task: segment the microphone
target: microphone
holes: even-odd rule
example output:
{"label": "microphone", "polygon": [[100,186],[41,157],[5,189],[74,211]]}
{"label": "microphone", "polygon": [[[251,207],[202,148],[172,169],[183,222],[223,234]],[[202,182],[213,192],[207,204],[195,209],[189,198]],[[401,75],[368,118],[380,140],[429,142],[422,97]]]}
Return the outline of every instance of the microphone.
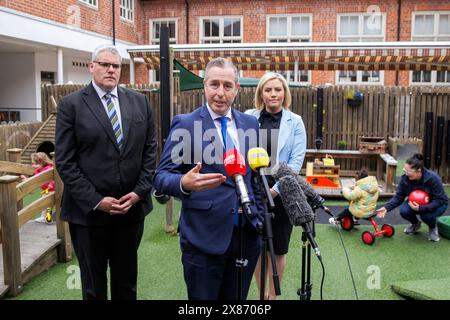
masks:
{"label": "microphone", "polygon": [[273,169],[273,176],[278,180],[283,177],[290,176],[294,177],[299,184],[301,188],[307,199],[310,206],[313,210],[320,208],[330,215],[333,216],[330,210],[324,204],[325,200],[318,194],[310,184],[296,173],[284,162],[276,165]]}
{"label": "microphone", "polygon": [[252,170],[259,173],[260,177],[261,177],[265,193],[269,203],[269,206],[272,210],[275,206],[275,205],[272,197],[270,191],[266,176],[267,174],[265,168],[269,167],[270,159],[267,152],[264,148],[257,147],[249,149],[247,157],[248,162]]}
{"label": "microphone", "polygon": [[154,188],[152,194],[156,201],[161,204],[166,204],[170,199],[170,197],[171,196],[160,193],[159,192],[159,191],[155,189]]}
{"label": "microphone", "polygon": [[226,171],[228,175],[234,179],[243,210],[249,217],[252,215],[250,207],[251,203],[245,183],[243,178],[246,173],[246,168],[245,161],[243,157],[238,150],[234,149],[230,149],[225,152],[224,158],[224,166]]}
{"label": "microphone", "polygon": [[301,226],[318,258],[321,259],[321,254],[311,229],[310,224],[314,219],[314,214],[312,208],[308,203],[307,198],[302,190],[300,183],[298,182],[296,178],[290,175],[285,175],[279,179],[280,196],[286,212],[292,225],[297,226]]}

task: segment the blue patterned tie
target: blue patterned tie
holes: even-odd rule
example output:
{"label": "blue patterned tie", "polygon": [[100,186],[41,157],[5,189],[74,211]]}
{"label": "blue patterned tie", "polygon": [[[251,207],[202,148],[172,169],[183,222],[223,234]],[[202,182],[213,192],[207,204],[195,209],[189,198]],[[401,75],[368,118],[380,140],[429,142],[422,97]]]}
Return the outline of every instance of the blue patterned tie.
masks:
{"label": "blue patterned tie", "polygon": [[108,118],[110,119],[119,149],[121,149],[123,141],[123,134],[116,109],[112,99],[112,95],[110,93],[106,93],[104,97],[105,97],[108,111]]}
{"label": "blue patterned tie", "polygon": [[[227,124],[229,120],[230,119],[225,116],[223,116],[216,119],[219,120],[221,124],[221,131],[224,148],[224,150],[227,150],[235,148],[235,146],[231,137],[228,133],[227,128]],[[234,223],[236,226],[240,225],[238,223],[239,212],[238,214],[239,206],[239,202],[235,207]],[[243,219],[243,224],[245,223],[245,219]]]}

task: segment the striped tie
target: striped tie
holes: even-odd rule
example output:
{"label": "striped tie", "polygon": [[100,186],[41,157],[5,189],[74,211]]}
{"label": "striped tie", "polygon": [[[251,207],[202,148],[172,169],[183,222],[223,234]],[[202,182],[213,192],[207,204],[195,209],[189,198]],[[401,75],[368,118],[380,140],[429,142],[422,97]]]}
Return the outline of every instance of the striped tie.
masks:
{"label": "striped tie", "polygon": [[108,116],[111,122],[116,139],[119,149],[122,147],[123,139],[123,134],[118,117],[115,106],[112,99],[112,95],[108,93],[104,96],[106,100],[108,112]]}

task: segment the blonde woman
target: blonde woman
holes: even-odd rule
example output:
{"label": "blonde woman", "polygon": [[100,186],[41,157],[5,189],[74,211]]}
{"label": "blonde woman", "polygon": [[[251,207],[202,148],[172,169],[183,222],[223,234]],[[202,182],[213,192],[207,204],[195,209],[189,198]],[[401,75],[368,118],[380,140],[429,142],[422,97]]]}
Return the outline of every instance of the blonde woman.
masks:
{"label": "blonde woman", "polygon": [[[266,73],[260,80],[255,93],[255,109],[247,110],[246,113],[257,117],[260,127],[260,134],[262,145],[267,151],[270,157],[275,163],[286,162],[295,172],[299,172],[302,166],[306,150],[307,141],[305,128],[301,117],[288,110],[292,100],[290,91],[286,79],[279,73]],[[274,216],[272,221],[274,250],[278,275],[281,283],[286,264],[286,256],[292,231],[292,227],[279,196],[279,188],[273,177],[268,176],[269,185],[275,205]],[[270,290],[265,292],[265,299],[272,300],[276,299],[272,275],[269,276]],[[260,291],[261,258],[260,256],[255,272],[258,289]],[[269,275],[269,268],[271,271],[271,262],[268,256],[265,280]]]}

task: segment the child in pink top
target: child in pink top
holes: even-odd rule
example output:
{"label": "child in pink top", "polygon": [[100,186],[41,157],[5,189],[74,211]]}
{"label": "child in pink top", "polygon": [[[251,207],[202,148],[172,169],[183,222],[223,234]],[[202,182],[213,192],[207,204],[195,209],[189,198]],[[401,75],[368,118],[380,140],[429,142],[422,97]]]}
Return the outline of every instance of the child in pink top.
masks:
{"label": "child in pink top", "polygon": [[[31,153],[31,162],[34,169],[34,175],[38,174],[45,171],[53,169],[53,163],[46,153],[43,152]],[[53,221],[53,208],[47,208],[42,211],[41,216],[35,220],[35,222],[51,224]],[[55,190],[54,188],[55,182],[51,181],[41,185],[41,190],[42,188],[41,194],[44,195]],[[28,177],[21,175],[23,181]]]}

